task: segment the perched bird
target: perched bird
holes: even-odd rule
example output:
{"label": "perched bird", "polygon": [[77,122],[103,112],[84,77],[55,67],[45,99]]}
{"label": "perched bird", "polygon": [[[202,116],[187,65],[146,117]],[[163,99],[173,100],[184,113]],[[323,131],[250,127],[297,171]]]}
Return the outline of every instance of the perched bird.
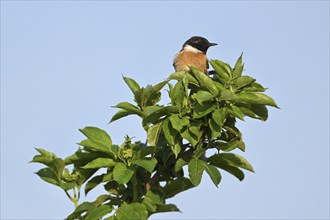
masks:
{"label": "perched bird", "polygon": [[175,71],[182,71],[189,70],[189,67],[194,67],[207,74],[208,72],[207,70],[209,66],[208,64],[208,60],[206,56],[206,53],[209,47],[217,45],[216,43],[211,43],[205,38],[198,36],[193,36],[184,43],[181,50],[175,57],[173,61],[173,65],[175,69]]}

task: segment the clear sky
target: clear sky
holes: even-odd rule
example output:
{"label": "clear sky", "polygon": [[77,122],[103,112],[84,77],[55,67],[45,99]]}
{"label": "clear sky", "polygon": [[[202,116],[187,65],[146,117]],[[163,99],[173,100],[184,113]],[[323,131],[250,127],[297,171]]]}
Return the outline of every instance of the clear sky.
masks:
{"label": "clear sky", "polygon": [[[110,107],[121,101],[132,101],[133,97],[121,78],[122,74],[135,79],[142,85],[159,83],[173,72],[172,59],[181,48],[183,42],[193,35],[201,35],[220,45],[209,49],[208,58],[220,59],[233,65],[239,55],[244,52],[245,73],[254,77],[263,85],[269,88],[267,93],[276,100],[281,109],[270,109],[270,116],[267,122],[248,120],[239,123],[247,145],[247,152],[242,155],[250,161],[256,170],[255,174],[246,173],[246,179],[242,182],[224,172],[219,188],[215,187],[206,175],[200,186],[181,194],[168,202],[176,203],[183,213],[157,214],[151,219],[329,219],[329,1],[163,1],[159,2],[143,1],[1,1],[1,219],[63,219],[74,207],[61,190],[42,181],[34,173],[43,166],[28,163],[36,153],[33,147],[43,147],[63,157],[73,153],[77,148],[76,143],[84,138],[77,130],[86,126],[97,126],[108,131],[115,143],[122,143],[125,134],[144,140],[145,135],[138,118],[132,117],[107,125],[116,110]],[[92,200],[102,189],[91,194],[87,199]]]}

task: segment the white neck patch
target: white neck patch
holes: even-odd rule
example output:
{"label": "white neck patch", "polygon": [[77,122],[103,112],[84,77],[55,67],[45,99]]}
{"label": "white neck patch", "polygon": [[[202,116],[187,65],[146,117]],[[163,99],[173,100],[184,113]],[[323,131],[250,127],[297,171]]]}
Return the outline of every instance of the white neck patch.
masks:
{"label": "white neck patch", "polygon": [[183,50],[188,51],[194,52],[197,53],[202,53],[202,51],[198,50],[198,49],[191,46],[187,44],[186,44],[183,49]]}

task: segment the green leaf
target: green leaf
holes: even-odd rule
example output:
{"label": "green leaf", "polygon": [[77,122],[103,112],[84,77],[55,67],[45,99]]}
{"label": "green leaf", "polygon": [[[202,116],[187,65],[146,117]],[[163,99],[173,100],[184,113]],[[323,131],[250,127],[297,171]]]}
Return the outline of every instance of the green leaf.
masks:
{"label": "green leaf", "polygon": [[152,106],[156,104],[160,99],[161,92],[155,90],[153,86],[149,85],[147,85],[146,88],[142,88],[135,93],[134,97],[134,101],[137,103],[141,110],[144,110],[148,106]]}
{"label": "green leaf", "polygon": [[79,129],[87,138],[93,140],[102,142],[106,145],[109,145],[111,148],[112,142],[112,141],[109,135],[103,130],[99,128],[95,127],[86,127],[82,129]]}
{"label": "green leaf", "polygon": [[219,153],[221,154],[216,154],[208,158],[208,162],[216,166],[220,164],[225,165],[231,166],[238,167],[254,172],[254,170],[252,166],[246,159],[239,155],[231,153]]}
{"label": "green leaf", "polygon": [[163,189],[164,189],[165,199],[168,198],[170,198],[176,195],[181,192],[189,189],[193,187],[195,187],[194,186],[188,178],[182,177],[178,177],[180,178],[177,178],[166,185],[165,185]]}
{"label": "green leaf", "polygon": [[258,116],[252,111],[250,109],[248,106],[250,105],[246,104],[239,104],[238,106],[240,110],[243,114],[243,115],[253,118],[263,120]]}
{"label": "green leaf", "polygon": [[169,95],[171,99],[171,102],[173,105],[182,107],[184,99],[185,99],[185,88],[183,84],[183,81],[180,81],[176,83],[172,89],[170,86]]}
{"label": "green leaf", "polygon": [[112,159],[108,158],[98,158],[94,160],[86,164],[86,165],[80,168],[87,169],[92,169],[106,167],[104,168],[111,167],[115,166],[116,162]]}
{"label": "green leaf", "polygon": [[161,90],[169,81],[170,80],[166,80],[164,81],[163,81],[159,83],[154,86],[153,87],[154,91],[158,91],[157,92]]}
{"label": "green leaf", "polygon": [[146,115],[142,122],[143,126],[147,125],[149,123],[153,123],[160,119],[161,117],[172,114],[173,113],[178,113],[179,109],[177,106],[165,106],[167,107],[162,107],[155,111],[150,114]]}
{"label": "green leaf", "polygon": [[171,146],[172,153],[173,152],[174,153],[176,158],[178,157],[178,155],[181,151],[181,147],[179,143],[177,143]]}
{"label": "green leaf", "polygon": [[174,130],[170,122],[169,118],[166,118],[163,123],[163,131],[166,141],[171,145],[175,145],[177,141],[176,142],[176,137],[178,133],[175,129]]}
{"label": "green leaf", "polygon": [[148,106],[144,109],[145,115],[149,115],[156,112],[157,111],[158,111],[164,108],[164,106],[160,106],[156,105],[154,106]]}
{"label": "green leaf", "polygon": [[131,205],[124,204],[120,206],[116,212],[116,216],[118,220],[124,220],[137,219],[141,219],[139,213],[135,210],[134,209]]}
{"label": "green leaf", "polygon": [[69,156],[64,160],[66,166],[67,165],[74,164],[74,166],[79,167],[83,166],[97,158],[101,156],[100,155],[94,152],[84,151],[79,148],[75,153]]}
{"label": "green leaf", "polygon": [[108,193],[113,194],[117,196],[122,193],[122,191],[126,188],[122,185],[119,185],[116,181],[112,180],[108,182],[104,185],[104,188]]}
{"label": "green leaf", "polygon": [[90,202],[84,202],[82,203],[76,207],[76,208],[73,213],[72,213],[65,219],[67,220],[71,220],[78,219],[78,216],[79,218],[81,214],[95,207],[95,204]]}
{"label": "green leaf", "polygon": [[219,171],[215,166],[208,164],[204,162],[203,165],[204,163],[204,168],[206,172],[207,172],[215,186],[218,187],[219,184],[221,180],[221,175]]}
{"label": "green leaf", "polygon": [[176,205],[172,204],[167,204],[165,205],[157,205],[156,213],[167,212],[180,212],[180,211],[177,207]]}
{"label": "green leaf", "polygon": [[36,173],[40,178],[49,183],[57,186],[60,186],[61,182],[58,178],[56,174],[55,174],[53,170],[47,167],[47,168],[40,169],[37,173],[36,171]]}
{"label": "green leaf", "polygon": [[[138,219],[144,220],[144,219],[146,220],[148,216],[148,212],[146,206],[144,204],[140,203],[131,203],[130,205],[134,208],[135,212],[136,210],[138,214],[139,213],[140,218]],[[118,220],[120,220],[119,218]]]}
{"label": "green leaf", "polygon": [[107,201],[109,201],[113,199],[113,197],[107,194],[103,194],[99,196],[98,196],[94,202],[93,203],[97,206],[101,205],[102,204]]}
{"label": "green leaf", "polygon": [[63,160],[62,159],[57,157],[54,153],[50,152],[47,151],[41,148],[36,148],[36,149],[41,155],[35,155],[31,162],[40,163],[41,163],[47,166],[52,169],[55,174],[56,174],[58,178],[60,178],[64,169],[65,164]]}
{"label": "green leaf", "polygon": [[139,108],[135,106],[128,102],[121,102],[116,105],[112,107],[119,108],[120,108],[129,112],[133,114],[137,114],[138,116],[143,117],[144,114],[143,113]]}
{"label": "green leaf", "polygon": [[191,67],[192,72],[202,86],[209,90],[213,95],[217,96],[219,92],[217,88],[214,83],[214,82],[209,76],[204,73],[193,67]]}
{"label": "green leaf", "polygon": [[236,167],[231,166],[227,165],[219,164],[215,166],[217,166],[218,167],[223,170],[224,170],[233,175],[241,181],[243,180],[245,176],[243,171]]}
{"label": "green leaf", "polygon": [[236,94],[230,90],[226,89],[222,91],[220,96],[221,100],[236,100],[237,98]]}
{"label": "green leaf", "polygon": [[143,201],[143,204],[146,206],[147,210],[148,210],[152,213],[156,212],[157,206],[157,205],[152,202],[149,198],[145,197]]}
{"label": "green leaf", "polygon": [[224,85],[219,82],[215,81],[214,82],[214,83],[218,90],[221,95],[221,92],[225,90],[225,89]]}
{"label": "green leaf", "polygon": [[137,165],[145,169],[149,172],[152,173],[157,163],[157,159],[155,158],[147,158],[145,159],[144,159],[132,161],[132,163]]}
{"label": "green leaf", "polygon": [[103,179],[105,175],[106,174],[102,174],[102,175],[95,176],[91,179],[89,180],[85,186],[85,195],[87,195],[89,191],[90,191],[96,187],[97,185],[101,184]]}
{"label": "green leaf", "polygon": [[278,108],[278,107],[274,100],[270,97],[266,95],[261,93],[251,92],[241,92],[237,94],[238,98],[239,103],[240,102],[254,104],[268,105],[271,106]]}
{"label": "green leaf", "polygon": [[111,146],[112,148],[112,141],[110,137],[104,130],[94,127],[86,127],[82,129],[79,130],[89,139],[83,141],[79,143],[79,145],[90,148],[94,150],[103,152],[108,154],[112,156],[112,157],[116,157],[116,156],[112,151]]}
{"label": "green leaf", "polygon": [[189,117],[185,117],[181,118],[176,114],[172,114],[169,118],[170,121],[173,128],[179,132],[184,128],[182,127],[188,126],[190,122],[188,118]]}
{"label": "green leaf", "polygon": [[125,110],[120,110],[116,113],[114,114],[109,123],[111,123],[121,118],[125,117],[129,115],[135,114],[135,113]]}
{"label": "green leaf", "polygon": [[94,151],[96,153],[102,152],[106,153],[111,156],[111,157],[116,158],[116,155],[112,152],[108,146],[106,146],[101,142],[88,139],[86,139],[78,143],[78,145],[85,147],[85,150],[92,151]]}
{"label": "green leaf", "polygon": [[139,150],[134,153],[136,154],[133,154],[133,159],[135,160],[139,159],[143,159],[148,155],[149,155],[153,154],[155,149],[154,147],[150,147],[144,146],[143,145],[138,149]]}
{"label": "green leaf", "polygon": [[225,79],[223,80],[228,81],[230,78],[231,71],[229,66],[223,62],[219,60],[209,60],[209,61],[211,65],[214,69],[220,78]]}
{"label": "green leaf", "polygon": [[134,95],[135,95],[136,92],[141,89],[138,83],[134,80],[130,78],[126,77],[123,76],[123,78],[125,82],[128,86]]}
{"label": "green leaf", "polygon": [[238,143],[237,148],[239,149],[244,152],[245,152],[246,147],[244,142],[242,140]]}
{"label": "green leaf", "polygon": [[157,193],[150,190],[148,190],[145,197],[143,201],[143,203],[147,208],[149,211],[154,212],[156,211],[157,207],[157,205],[163,205],[164,203],[163,199],[161,199],[160,195]]}
{"label": "green leaf", "polygon": [[220,142],[216,144],[216,148],[223,151],[228,152],[233,150],[237,148],[241,149],[243,151],[245,150],[245,146],[243,141],[239,139],[233,139],[228,142]]}
{"label": "green leaf", "polygon": [[194,158],[188,163],[188,167],[189,177],[193,185],[196,186],[200,184],[202,177],[202,176],[204,169],[204,165],[202,161],[198,159]]}
{"label": "green leaf", "polygon": [[177,172],[181,170],[183,166],[187,165],[189,163],[182,158],[178,158],[178,159],[175,164],[174,171]]}
{"label": "green leaf", "polygon": [[208,103],[204,105],[199,105],[201,104],[197,103],[194,109],[193,116],[193,118],[201,118],[208,114],[214,110],[216,109],[217,105],[212,103]]}
{"label": "green leaf", "polygon": [[76,168],[77,172],[79,172],[78,178],[77,182],[76,180],[78,186],[82,186],[88,179],[96,173],[98,169],[86,169]]}
{"label": "green leaf", "polygon": [[74,182],[62,182],[60,185],[61,188],[66,191],[73,189],[76,185],[76,183]]}
{"label": "green leaf", "polygon": [[64,161],[60,158],[56,158],[52,163],[48,165],[58,176],[59,178],[62,175],[65,165]]}
{"label": "green leaf", "polygon": [[242,60],[243,52],[238,59],[234,67],[234,69],[232,73],[234,78],[237,77],[241,76],[244,68],[244,63],[243,65]]}
{"label": "green leaf", "polygon": [[190,126],[188,128],[190,132],[196,136],[198,140],[200,139],[203,133],[203,131],[201,129],[201,123],[199,122],[192,122]]}
{"label": "green leaf", "polygon": [[[55,154],[44,149],[40,148],[35,148],[40,154],[41,155],[45,157],[46,158],[50,158],[51,160],[57,158]],[[31,162],[38,162],[40,161],[36,161],[32,160]]]}
{"label": "green leaf", "polygon": [[144,87],[141,97],[141,109],[143,109],[147,106],[155,105],[160,99],[161,92],[155,90],[153,86],[149,85],[147,85],[145,89]]}
{"label": "green leaf", "polygon": [[198,136],[192,132],[191,131],[191,126],[190,128],[186,127],[186,128],[182,130],[180,134],[181,134],[181,136],[194,146],[196,146],[199,141],[199,136]]}
{"label": "green leaf", "polygon": [[144,205],[140,203],[132,203],[128,204],[124,204],[120,206],[116,212],[116,214],[117,220],[124,220],[137,219],[142,220],[147,219],[148,213],[147,209],[146,209],[145,205]]}
{"label": "green leaf", "polygon": [[163,122],[160,122],[148,128],[147,133],[147,141],[150,146],[157,146],[158,141],[160,133],[161,133],[163,126]]}
{"label": "green leaf", "polygon": [[207,102],[211,101],[214,97],[214,95],[207,91],[201,90],[199,91],[193,95],[197,102],[201,105],[205,104]]}
{"label": "green leaf", "polygon": [[261,105],[255,104],[253,105],[251,105],[251,111],[252,111],[257,115],[263,120],[266,121],[268,118],[268,111],[265,105]]}
{"label": "green leaf", "polygon": [[113,176],[114,180],[115,180],[120,184],[126,184],[130,180],[134,173],[134,170],[130,167],[126,166],[124,163],[118,162],[115,166],[113,172]]}
{"label": "green leaf", "polygon": [[220,136],[221,134],[222,127],[217,124],[213,118],[211,118],[208,120],[208,124],[211,131],[211,135],[210,140],[212,140]]}
{"label": "green leaf", "polygon": [[240,119],[240,120],[244,121],[244,116],[241,110],[236,106],[235,105],[231,105],[231,106],[226,107],[228,114],[229,114]]}
{"label": "green leaf", "polygon": [[263,87],[263,86],[256,82],[251,83],[248,87],[246,87],[242,88],[243,91],[248,92],[264,92],[268,89]]}
{"label": "green leaf", "polygon": [[155,204],[160,205],[164,204],[164,201],[159,194],[150,190],[148,190],[146,194],[146,197],[144,198],[148,198]]}
{"label": "green leaf", "polygon": [[249,76],[241,76],[237,78],[233,81],[234,87],[236,89],[240,89],[251,84],[251,83],[255,82],[255,79]]}
{"label": "green leaf", "polygon": [[222,125],[224,124],[227,117],[227,109],[225,108],[218,108],[220,109],[215,109],[212,113],[212,117],[215,123],[216,123],[220,126],[224,126]]}
{"label": "green leaf", "polygon": [[167,84],[169,80],[164,80],[166,81],[161,82],[154,86],[148,85],[144,88],[140,89],[139,91],[135,93],[135,100],[141,108],[143,110],[148,106],[152,106],[156,104],[160,99],[161,94],[159,91]]}
{"label": "green leaf", "polygon": [[237,105],[240,109],[243,114],[249,117],[264,121],[267,120],[268,116],[268,111],[265,105],[249,104],[237,104]]}
{"label": "green leaf", "polygon": [[108,204],[106,204],[90,209],[87,214],[85,220],[94,220],[99,219],[103,217],[109,213],[111,213],[113,211],[113,207],[112,206]]}
{"label": "green leaf", "polygon": [[198,81],[188,72],[184,71],[179,71],[181,72],[176,72],[171,74],[169,77],[169,79],[176,80],[180,81],[184,79],[183,78],[187,77],[190,84],[199,85]]}

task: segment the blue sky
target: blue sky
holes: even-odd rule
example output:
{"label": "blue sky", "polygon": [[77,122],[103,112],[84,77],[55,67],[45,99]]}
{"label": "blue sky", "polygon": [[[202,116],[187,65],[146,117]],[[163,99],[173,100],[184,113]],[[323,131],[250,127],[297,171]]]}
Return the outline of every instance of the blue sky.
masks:
{"label": "blue sky", "polygon": [[[77,148],[76,143],[84,138],[77,130],[86,126],[97,126],[108,131],[115,143],[122,143],[125,134],[143,140],[145,135],[138,118],[132,117],[107,125],[116,110],[110,107],[122,101],[132,101],[133,97],[121,78],[122,74],[135,79],[142,85],[159,83],[173,72],[172,59],[181,48],[183,42],[193,35],[201,35],[220,45],[209,49],[208,58],[218,59],[234,64],[239,55],[244,52],[245,73],[252,76],[269,89],[267,93],[276,100],[281,109],[270,109],[270,119],[266,122],[248,120],[239,123],[247,146],[247,152],[242,155],[250,161],[256,170],[255,174],[246,173],[246,179],[242,182],[223,172],[222,182],[217,189],[205,175],[200,186],[179,195],[170,201],[176,204],[183,213],[157,214],[153,219],[329,219],[329,1],[164,1],[160,2],[142,1],[1,1],[1,219],[63,219],[74,207],[61,190],[43,182],[34,173],[42,166],[28,163],[36,153],[34,147],[45,148],[63,157],[73,153]],[[91,201],[102,189],[90,194],[86,199]]]}

